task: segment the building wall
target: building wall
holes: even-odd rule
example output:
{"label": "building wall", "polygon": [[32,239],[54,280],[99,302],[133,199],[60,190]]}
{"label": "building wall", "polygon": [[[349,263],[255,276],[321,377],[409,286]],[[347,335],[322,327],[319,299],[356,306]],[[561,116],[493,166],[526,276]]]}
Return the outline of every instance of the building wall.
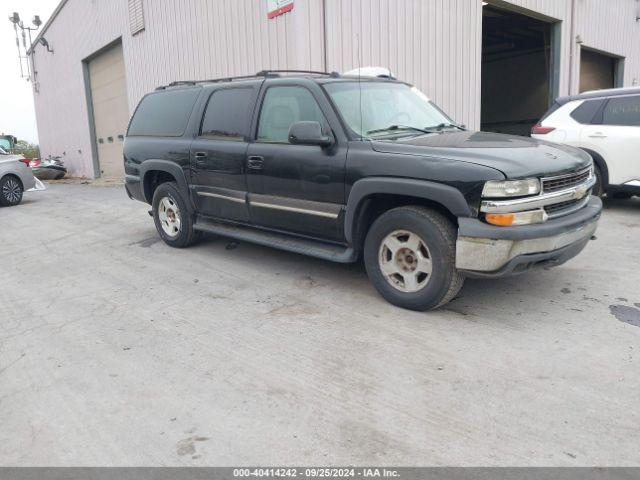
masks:
{"label": "building wall", "polygon": [[145,30],[137,35],[130,35],[127,0],[68,0],[43,34],[56,53],[50,54],[41,46],[35,46],[33,58],[38,74],[35,100],[37,121],[42,154],[64,155],[64,160],[72,176],[94,177],[89,125],[82,62],[105,46],[121,38],[124,52],[129,109],[131,113],[143,95],[156,87],[175,80],[213,78],[231,75],[253,74],[262,69],[296,68],[322,70],[324,61],[322,22],[322,4],[320,0],[297,1],[294,11],[268,21],[266,2],[253,0],[162,0],[144,1]]}
{"label": "building wall", "polygon": [[479,127],[480,107],[482,2],[477,0],[325,0],[327,25],[327,68],[331,70],[344,71],[363,66],[387,66],[397,77],[415,85],[429,96],[456,120],[473,128]]}
{"label": "building wall", "polygon": [[[39,76],[35,100],[39,134],[43,154],[62,154],[73,175],[93,177],[90,136],[82,66],[82,61],[113,41],[122,38],[126,70],[129,110],[133,109],[143,94],[162,84],[178,79],[197,79],[254,73],[262,69],[291,68],[344,71],[359,66],[375,65],[388,66],[398,77],[417,85],[456,120],[473,128],[480,128],[482,0],[296,0],[294,10],[272,20],[267,19],[266,0],[144,0],[145,31],[133,36],[129,32],[127,0],[68,0],[44,33],[56,54],[49,54],[39,44],[35,49],[34,59]],[[577,92],[579,83],[579,45],[572,51],[572,14],[575,1],[575,35],[579,35],[585,46],[625,57],[624,83],[629,86],[640,77],[640,24],[635,17],[640,4],[635,0],[489,0],[491,4],[560,22],[559,95]]]}

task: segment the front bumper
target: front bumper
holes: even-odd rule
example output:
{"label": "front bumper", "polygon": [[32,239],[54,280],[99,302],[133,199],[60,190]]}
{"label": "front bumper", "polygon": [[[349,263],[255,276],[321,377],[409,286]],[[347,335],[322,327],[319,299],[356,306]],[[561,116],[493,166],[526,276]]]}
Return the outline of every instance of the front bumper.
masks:
{"label": "front bumper", "polygon": [[602,209],[602,201],[597,197],[592,196],[585,207],[571,214],[539,224],[513,227],[498,227],[487,224],[477,219],[465,218],[459,219],[459,231],[456,249],[456,268],[468,276],[485,277],[498,277],[520,273],[535,267],[560,265],[580,253],[596,230]]}
{"label": "front bumper", "polygon": [[30,192],[37,191],[42,191],[46,190],[46,187],[43,182],[39,179],[34,177],[34,185],[33,187],[26,190],[26,191]]}

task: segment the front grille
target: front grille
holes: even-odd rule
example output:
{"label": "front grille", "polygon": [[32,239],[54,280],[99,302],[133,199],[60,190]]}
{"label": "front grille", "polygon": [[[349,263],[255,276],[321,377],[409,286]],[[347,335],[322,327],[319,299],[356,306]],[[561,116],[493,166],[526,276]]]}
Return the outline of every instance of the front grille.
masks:
{"label": "front grille", "polygon": [[581,199],[567,201],[545,206],[544,209],[550,218],[561,216],[572,212],[581,208],[588,202],[589,196]]}
{"label": "front grille", "polygon": [[583,183],[589,178],[591,169],[589,168],[579,172],[552,178],[544,179],[542,181],[543,194],[562,190],[570,188]]}

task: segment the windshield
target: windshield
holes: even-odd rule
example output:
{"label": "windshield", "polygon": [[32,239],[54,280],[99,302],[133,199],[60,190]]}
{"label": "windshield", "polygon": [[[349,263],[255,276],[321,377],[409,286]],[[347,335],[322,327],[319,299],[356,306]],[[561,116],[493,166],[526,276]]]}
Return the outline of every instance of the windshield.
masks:
{"label": "windshield", "polygon": [[409,134],[414,135],[429,133],[429,129],[440,130],[449,126],[455,127],[454,122],[448,117],[419,90],[402,83],[356,81],[329,83],[324,86],[348,126],[359,136],[370,138],[392,134],[396,136]]}
{"label": "windshield", "polygon": [[8,155],[8,154],[1,146],[0,148],[0,154],[4,155]]}

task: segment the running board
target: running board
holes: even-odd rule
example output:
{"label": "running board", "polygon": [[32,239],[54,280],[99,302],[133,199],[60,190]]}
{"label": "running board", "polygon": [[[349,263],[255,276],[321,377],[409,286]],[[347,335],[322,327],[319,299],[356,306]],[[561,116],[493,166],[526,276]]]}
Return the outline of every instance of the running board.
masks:
{"label": "running board", "polygon": [[357,255],[353,248],[330,244],[304,238],[292,236],[275,232],[265,231],[249,227],[219,223],[198,215],[194,228],[196,230],[279,249],[340,263],[351,263],[357,261]]}

